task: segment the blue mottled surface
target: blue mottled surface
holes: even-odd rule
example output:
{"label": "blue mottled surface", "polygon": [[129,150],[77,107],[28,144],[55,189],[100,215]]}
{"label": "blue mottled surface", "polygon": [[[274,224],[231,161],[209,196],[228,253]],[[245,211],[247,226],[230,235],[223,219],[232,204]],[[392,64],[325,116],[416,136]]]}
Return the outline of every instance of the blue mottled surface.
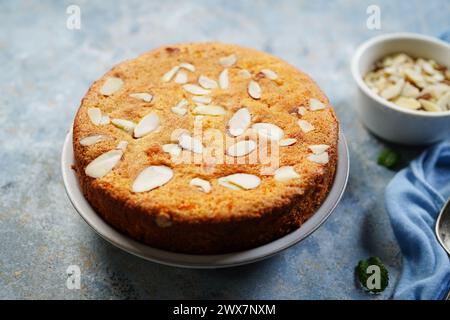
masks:
{"label": "blue mottled surface", "polygon": [[[374,32],[366,28],[366,8],[372,1],[114,1],[6,1],[0,1],[0,93],[0,298],[113,298],[203,298],[370,299],[389,298],[397,279],[401,265],[401,257],[384,208],[383,189],[394,173],[376,165],[376,157],[384,144],[369,134],[355,118],[353,98],[355,87],[349,73],[349,60],[356,46],[367,38],[383,33],[398,31],[408,31],[437,35],[449,28],[450,1],[376,1],[381,8],[382,29]],[[223,270],[189,270],[162,266],[142,260],[121,251],[99,238],[75,212],[65,194],[60,172],[60,154],[64,137],[71,123],[80,101],[90,84],[116,63],[163,44],[175,42],[217,40],[245,45],[272,53],[308,72],[326,92],[334,104],[349,143],[351,158],[351,172],[347,191],[339,206],[327,222],[305,241],[268,260],[247,266]],[[368,296],[355,287],[353,269],[358,260],[372,255],[381,256],[391,272],[391,286],[379,297]],[[71,31],[66,28],[66,8],[71,3],[81,7],[82,30]],[[74,264],[81,267],[81,290],[66,289],[66,268]],[[418,153],[419,149],[401,149],[406,161]]]}

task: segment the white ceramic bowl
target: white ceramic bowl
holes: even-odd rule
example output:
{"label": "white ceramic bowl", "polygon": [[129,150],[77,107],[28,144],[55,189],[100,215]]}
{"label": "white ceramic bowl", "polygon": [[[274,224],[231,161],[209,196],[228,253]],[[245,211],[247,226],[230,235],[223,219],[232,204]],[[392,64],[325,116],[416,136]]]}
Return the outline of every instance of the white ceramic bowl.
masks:
{"label": "white ceramic bowl", "polygon": [[397,106],[374,93],[363,81],[363,77],[373,66],[376,61],[390,54],[403,52],[414,57],[430,58],[446,66],[450,66],[450,44],[428,36],[409,33],[396,33],[375,37],[362,44],[357,50],[352,59],[351,72],[358,86],[356,109],[359,117],[366,127],[376,135],[388,141],[408,145],[424,145],[431,144],[450,137],[450,111],[440,112],[426,112],[411,110]]}

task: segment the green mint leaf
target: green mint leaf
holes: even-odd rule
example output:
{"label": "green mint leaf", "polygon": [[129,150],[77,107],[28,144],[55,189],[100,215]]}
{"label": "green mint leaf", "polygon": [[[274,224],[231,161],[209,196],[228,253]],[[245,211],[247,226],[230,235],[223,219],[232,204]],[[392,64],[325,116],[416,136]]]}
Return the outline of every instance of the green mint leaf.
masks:
{"label": "green mint leaf", "polygon": [[379,155],[378,160],[378,164],[384,166],[388,168],[392,168],[396,166],[398,163],[400,159],[400,155],[392,150],[388,149],[384,149]]}
{"label": "green mint leaf", "polygon": [[376,257],[371,257],[366,260],[361,260],[356,267],[355,272],[358,280],[363,288],[368,291],[375,294],[379,294],[385,290],[389,283],[389,273],[387,269],[384,265],[380,258]]}

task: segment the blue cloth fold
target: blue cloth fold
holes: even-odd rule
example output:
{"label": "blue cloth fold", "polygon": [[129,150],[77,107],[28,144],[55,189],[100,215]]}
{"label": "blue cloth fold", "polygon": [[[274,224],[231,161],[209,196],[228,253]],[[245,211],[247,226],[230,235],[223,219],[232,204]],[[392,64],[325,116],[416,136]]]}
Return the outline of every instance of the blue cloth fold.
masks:
{"label": "blue cloth fold", "polygon": [[428,149],[416,159],[405,169],[396,174],[385,190],[385,202],[392,226],[403,256],[401,275],[393,294],[393,299],[443,299],[450,289],[450,259],[437,240],[434,231],[437,216],[450,194],[450,141],[446,141]]}

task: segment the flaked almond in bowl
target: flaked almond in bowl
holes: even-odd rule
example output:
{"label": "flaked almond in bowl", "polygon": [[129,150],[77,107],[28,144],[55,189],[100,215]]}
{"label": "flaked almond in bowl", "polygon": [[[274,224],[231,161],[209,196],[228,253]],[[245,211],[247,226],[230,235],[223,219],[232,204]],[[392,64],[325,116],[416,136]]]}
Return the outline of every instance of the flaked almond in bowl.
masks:
{"label": "flaked almond in bowl", "polygon": [[400,33],[376,37],[364,43],[357,49],[352,61],[352,75],[359,88],[355,106],[357,112],[364,125],[377,136],[392,142],[410,145],[424,145],[433,143],[450,137],[450,75],[448,67],[450,63],[450,45],[435,38],[416,34]]}
{"label": "flaked almond in bowl", "polygon": [[192,43],[160,48],[118,65],[92,85],[82,102],[74,122],[73,142],[76,172],[85,197],[100,216],[119,231],[152,247],[183,253],[212,254],[241,251],[268,243],[297,229],[314,214],[327,196],[333,182],[337,164],[338,123],[334,112],[326,96],[308,76],[281,60],[265,53],[232,45],[213,43]]}

